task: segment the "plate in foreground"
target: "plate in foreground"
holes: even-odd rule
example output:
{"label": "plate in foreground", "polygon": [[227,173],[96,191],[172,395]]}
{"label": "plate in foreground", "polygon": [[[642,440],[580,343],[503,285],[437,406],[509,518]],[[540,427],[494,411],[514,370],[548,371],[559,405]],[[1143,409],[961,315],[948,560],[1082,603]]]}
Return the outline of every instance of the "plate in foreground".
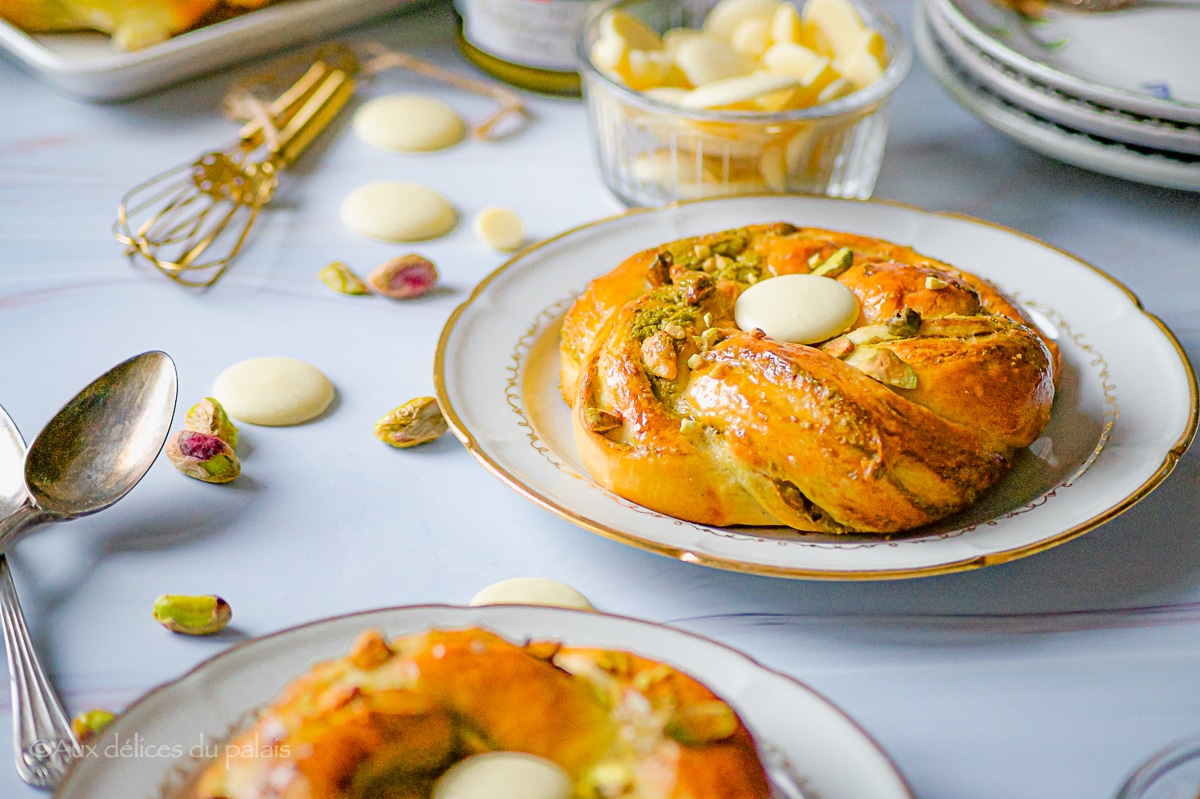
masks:
{"label": "plate in foreground", "polygon": [[117,799],[171,795],[207,757],[220,757],[231,730],[244,724],[254,710],[268,703],[289,683],[318,662],[343,656],[358,633],[372,627],[391,637],[437,628],[449,629],[482,626],[517,642],[529,638],[557,639],[574,646],[595,646],[632,651],[675,666],[702,681],[735,708],[777,769],[783,765],[810,794],[827,799],[912,799],[911,792],[891,761],[850,718],[803,684],[762,666],[741,653],[701,637],[658,624],[598,613],[529,606],[458,607],[414,606],[365,612],[312,623],[239,645],[137,701],[94,741],[87,757],[78,758],[56,795],[60,799]]}

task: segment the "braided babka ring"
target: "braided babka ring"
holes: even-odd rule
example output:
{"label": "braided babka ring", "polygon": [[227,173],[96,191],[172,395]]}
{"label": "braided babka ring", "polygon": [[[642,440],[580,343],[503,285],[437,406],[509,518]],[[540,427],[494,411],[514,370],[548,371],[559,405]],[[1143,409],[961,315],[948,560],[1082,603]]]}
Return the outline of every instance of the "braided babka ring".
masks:
{"label": "braided babka ring", "polygon": [[[779,223],[753,226],[678,241],[638,253],[590,284],[564,317],[561,336],[561,390],[572,410],[575,439],[584,464],[599,485],[646,507],[684,520],[713,525],[782,525],[805,531],[891,533],[919,527],[964,509],[1011,468],[1015,452],[1036,440],[1048,422],[1055,392],[1058,350],[1012,302],[985,280],[901,246],[864,236]],[[739,330],[734,305],[747,287],[780,275],[814,272],[839,280],[856,295],[860,311],[849,332],[810,346],[769,339],[761,330]]]}
{"label": "braided babka ring", "polygon": [[558,765],[573,785],[572,799],[768,799],[770,791],[753,739],[734,711],[698,681],[667,665],[622,651],[568,647],[546,640],[517,645],[489,631],[475,629],[435,630],[387,641],[375,630],[362,634],[346,657],[320,664],[291,684],[260,716],[255,724],[224,747],[225,755],[202,772],[188,795],[197,799],[428,799],[447,770],[473,755],[491,752],[525,753]]}

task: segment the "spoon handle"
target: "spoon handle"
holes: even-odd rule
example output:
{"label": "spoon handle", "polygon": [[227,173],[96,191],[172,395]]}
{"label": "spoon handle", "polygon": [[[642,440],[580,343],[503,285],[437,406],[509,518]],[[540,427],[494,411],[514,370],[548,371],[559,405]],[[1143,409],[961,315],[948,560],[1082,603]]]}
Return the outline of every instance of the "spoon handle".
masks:
{"label": "spoon handle", "polygon": [[7,515],[0,519],[0,554],[4,551],[11,542],[24,530],[48,520],[48,515],[27,498],[25,502]]}
{"label": "spoon handle", "polygon": [[41,665],[32,644],[6,558],[0,553],[0,620],[6,645],[14,718],[14,743],[16,767],[21,778],[36,789],[51,790],[60,781],[70,762],[79,753],[79,745],[74,736],[68,718]]}

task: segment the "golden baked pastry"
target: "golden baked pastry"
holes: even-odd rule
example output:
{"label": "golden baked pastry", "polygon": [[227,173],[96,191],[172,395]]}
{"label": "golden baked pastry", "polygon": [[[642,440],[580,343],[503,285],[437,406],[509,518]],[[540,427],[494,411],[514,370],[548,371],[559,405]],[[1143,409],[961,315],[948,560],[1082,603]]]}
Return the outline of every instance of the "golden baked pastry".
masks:
{"label": "golden baked pastry", "polygon": [[752,738],[732,709],[696,680],[668,666],[626,652],[568,647],[545,640],[516,645],[486,630],[434,630],[386,642],[375,630],[362,634],[346,657],[320,664],[287,687],[250,728],[222,748],[227,754],[203,771],[188,793],[197,799],[359,799],[427,799],[446,769],[472,755],[492,751],[520,752],[547,759],[567,772],[577,799],[619,796],[635,799],[768,799],[770,790]]}
{"label": "golden baked pastry", "polygon": [[[1009,470],[1015,452],[1036,440],[1048,421],[1055,390],[1058,350],[1009,299],[984,280],[907,248],[869,237],[779,223],[732,230],[679,241],[640,252],[589,285],[564,317],[561,338],[561,390],[572,411],[578,453],[597,484],[663,514],[711,525],[782,525],[805,531],[892,533],[922,526],[965,508]],[[750,285],[784,274],[807,274],[818,264],[855,294],[860,312],[849,333],[809,346],[773,340],[758,331],[742,331],[735,324],[735,302]]]}
{"label": "golden baked pastry", "polygon": [[97,30],[111,35],[114,47],[120,50],[137,50],[188,30],[202,23],[263,6],[271,0],[0,0],[0,17],[29,33],[46,33],[85,30]]}

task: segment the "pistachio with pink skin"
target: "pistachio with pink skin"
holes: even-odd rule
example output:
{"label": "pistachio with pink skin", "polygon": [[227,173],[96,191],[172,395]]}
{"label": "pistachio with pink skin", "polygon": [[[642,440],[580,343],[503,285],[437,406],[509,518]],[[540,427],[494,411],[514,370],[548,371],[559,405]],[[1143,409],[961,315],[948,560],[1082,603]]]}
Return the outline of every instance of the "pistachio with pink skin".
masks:
{"label": "pistachio with pink skin", "polygon": [[185,475],[205,482],[216,483],[227,483],[237,478],[240,473],[240,462],[233,450],[225,441],[213,435],[190,430],[184,430],[176,433],[166,444],[165,451],[172,464]]}
{"label": "pistachio with pink skin", "polygon": [[368,281],[377,292],[394,299],[411,299],[427,293],[437,281],[438,275],[435,265],[427,259],[415,254],[410,254],[386,261],[374,269],[368,277]]}

